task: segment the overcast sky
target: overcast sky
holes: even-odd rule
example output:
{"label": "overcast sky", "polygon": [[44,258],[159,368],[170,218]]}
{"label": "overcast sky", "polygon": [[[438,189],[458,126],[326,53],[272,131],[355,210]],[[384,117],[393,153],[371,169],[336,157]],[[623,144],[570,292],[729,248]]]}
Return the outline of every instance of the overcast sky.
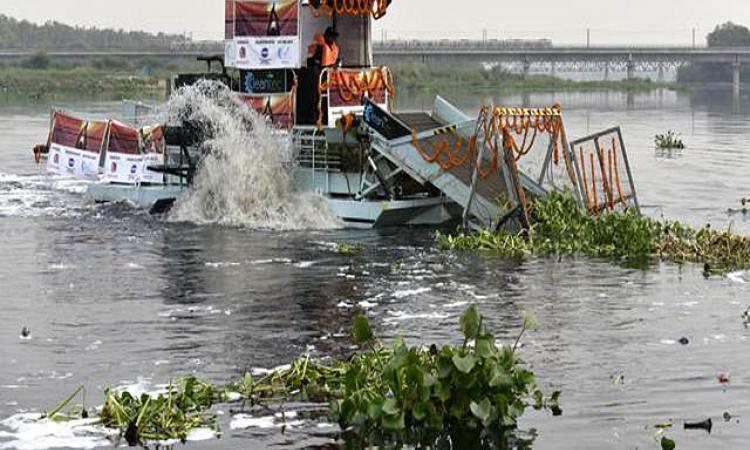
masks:
{"label": "overcast sky", "polygon": [[[704,42],[704,37],[717,24],[731,20],[738,23],[750,24],[750,0],[534,0],[526,2],[506,2],[499,0],[394,0],[389,14],[376,25],[376,37],[381,38],[385,30],[389,38],[439,38],[448,37],[480,39],[485,28],[489,38],[550,38],[557,44],[586,43],[586,28],[591,28],[592,45],[618,43],[691,44],[693,27],[698,29],[698,43]],[[223,35],[223,0],[0,0],[0,13],[37,22],[43,22],[50,19],[71,24],[192,34],[197,39],[220,39]]]}

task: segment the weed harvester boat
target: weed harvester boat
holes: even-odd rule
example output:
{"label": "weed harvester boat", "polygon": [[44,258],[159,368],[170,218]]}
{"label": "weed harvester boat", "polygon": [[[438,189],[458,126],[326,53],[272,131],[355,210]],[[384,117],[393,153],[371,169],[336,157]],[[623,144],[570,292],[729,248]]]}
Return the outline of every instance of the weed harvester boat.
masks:
{"label": "weed harvester boat", "polygon": [[[291,136],[295,150],[293,181],[297,190],[322,193],[332,211],[349,226],[434,225],[458,219],[473,227],[527,227],[526,208],[529,196],[543,196],[551,190],[568,190],[592,213],[638,205],[622,136],[618,127],[568,143],[560,107],[530,108],[483,107],[477,116],[469,116],[438,95],[431,111],[394,111],[394,80],[387,67],[373,66],[372,23],[387,13],[391,0],[226,0],[225,55],[206,58],[207,73],[179,75],[174,81],[177,89],[208,79],[222,84],[248,106],[264,116],[278,130]],[[127,200],[141,206],[167,205],[192,185],[203,156],[201,124],[182,123],[136,129],[116,122],[75,122],[60,112],[53,114],[50,136],[50,171],[98,179],[88,190],[96,202]],[[137,105],[129,104],[134,122],[142,117]],[[70,130],[64,139],[59,138],[62,127]],[[335,45],[327,37],[338,37]]]}

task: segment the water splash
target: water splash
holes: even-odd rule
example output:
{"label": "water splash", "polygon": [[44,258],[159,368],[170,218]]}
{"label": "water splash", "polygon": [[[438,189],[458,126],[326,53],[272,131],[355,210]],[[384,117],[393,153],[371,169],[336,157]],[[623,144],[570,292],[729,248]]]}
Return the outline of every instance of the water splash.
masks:
{"label": "water splash", "polygon": [[256,228],[280,230],[337,228],[341,223],[329,209],[323,197],[310,192],[299,192],[294,187],[291,175],[291,162],[293,158],[293,149],[290,136],[273,128],[258,114],[249,108],[235,95],[221,85],[213,82],[201,82],[196,85],[179,90],[163,108],[161,114],[165,122],[172,124],[187,121],[198,123],[209,138],[203,145],[206,155],[201,162],[193,187],[177,201],[170,218],[176,221],[187,221],[201,224],[210,223]]}

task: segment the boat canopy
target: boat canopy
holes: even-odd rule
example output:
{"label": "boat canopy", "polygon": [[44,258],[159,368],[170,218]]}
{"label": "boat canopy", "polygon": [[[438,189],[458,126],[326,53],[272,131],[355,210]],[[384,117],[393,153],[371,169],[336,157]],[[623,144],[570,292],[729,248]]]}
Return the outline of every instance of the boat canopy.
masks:
{"label": "boat canopy", "polygon": [[105,121],[88,121],[77,118],[60,111],[53,111],[50,138],[48,145],[55,144],[70,148],[85,150],[91,152],[100,153],[104,143],[108,128],[108,123]]}
{"label": "boat canopy", "polygon": [[383,15],[391,0],[330,0],[326,2],[302,0],[225,0],[225,66],[242,70],[297,69],[304,67],[308,56],[307,50],[317,34],[322,34],[329,27],[333,27],[339,34],[338,42],[342,63],[349,67],[367,67],[372,65],[371,36],[371,20]]}

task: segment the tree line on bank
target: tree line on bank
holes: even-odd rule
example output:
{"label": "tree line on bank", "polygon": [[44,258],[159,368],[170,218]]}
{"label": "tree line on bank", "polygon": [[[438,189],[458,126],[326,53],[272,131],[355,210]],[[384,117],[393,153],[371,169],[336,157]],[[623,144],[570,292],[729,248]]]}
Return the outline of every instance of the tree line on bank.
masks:
{"label": "tree line on bank", "polygon": [[[685,67],[681,67],[678,72],[678,82],[732,82],[732,68],[730,64],[723,63],[696,63]],[[712,32],[707,35],[707,44],[709,48],[746,47],[750,47],[750,29],[745,26],[731,22],[727,22],[716,27]],[[750,74],[750,67],[743,67],[742,72],[743,79],[747,79]]]}
{"label": "tree line on bank", "polygon": [[107,29],[75,27],[53,21],[47,22],[41,25],[24,20],[19,20],[0,14],[0,50],[29,51],[47,52],[52,51],[97,51],[118,50],[122,51],[135,50],[160,50],[169,49],[173,44],[188,41],[186,37],[179,35],[161,33],[155,34],[139,31],[130,31]]}

